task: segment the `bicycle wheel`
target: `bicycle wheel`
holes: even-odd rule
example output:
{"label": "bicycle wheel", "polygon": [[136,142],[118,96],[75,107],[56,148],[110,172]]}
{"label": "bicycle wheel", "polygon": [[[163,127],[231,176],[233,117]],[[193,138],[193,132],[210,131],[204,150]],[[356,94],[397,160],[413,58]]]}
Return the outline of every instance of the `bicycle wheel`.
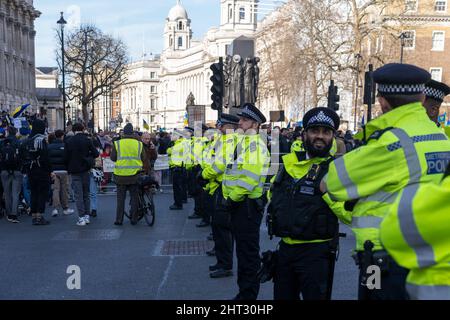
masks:
{"label": "bicycle wheel", "polygon": [[153,195],[148,192],[144,192],[143,195],[143,201],[145,209],[144,213],[144,217],[148,226],[153,226],[155,222],[155,207],[153,199]]}

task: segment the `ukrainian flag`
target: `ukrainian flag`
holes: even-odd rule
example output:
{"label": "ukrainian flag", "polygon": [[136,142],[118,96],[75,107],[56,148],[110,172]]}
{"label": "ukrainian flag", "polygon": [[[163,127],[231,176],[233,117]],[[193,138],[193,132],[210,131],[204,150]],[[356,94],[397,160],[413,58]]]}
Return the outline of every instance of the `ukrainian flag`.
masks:
{"label": "ukrainian flag", "polygon": [[149,130],[150,128],[148,124],[145,120],[144,118],[143,120],[143,125],[144,129]]}
{"label": "ukrainian flag", "polygon": [[31,104],[27,104],[23,105],[15,109],[16,110],[12,113],[12,117],[14,118],[17,118],[21,116],[21,115],[30,105]]}

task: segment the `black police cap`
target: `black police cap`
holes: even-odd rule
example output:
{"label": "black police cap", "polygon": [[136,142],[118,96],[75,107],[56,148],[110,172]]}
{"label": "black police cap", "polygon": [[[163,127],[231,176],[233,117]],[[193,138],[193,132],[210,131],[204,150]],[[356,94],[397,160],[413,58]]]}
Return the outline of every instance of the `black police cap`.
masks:
{"label": "black police cap", "polygon": [[238,116],[250,119],[259,123],[260,124],[264,123],[267,121],[265,117],[261,111],[252,104],[250,103],[245,103],[242,107],[242,108],[241,112],[237,114]]}
{"label": "black police cap", "polygon": [[425,85],[431,78],[430,73],[423,69],[416,66],[407,64],[391,63],[392,64],[387,64],[376,70],[373,74],[374,82],[378,84],[378,92],[383,95],[411,95],[423,93],[425,89]]}
{"label": "black police cap", "polygon": [[304,129],[306,130],[312,127],[326,127],[331,129],[335,131],[339,129],[340,123],[340,119],[336,112],[329,108],[321,107],[317,107],[319,108],[314,108],[310,110],[304,115],[303,122]]}
{"label": "black police cap", "polygon": [[239,123],[239,117],[229,114],[222,114],[219,120],[218,119],[219,124],[224,125],[222,124],[227,124],[238,125]]}
{"label": "black police cap", "polygon": [[426,85],[424,93],[425,93],[426,97],[434,99],[442,103],[445,97],[446,96],[450,94],[450,87],[444,83],[433,80],[430,80]]}

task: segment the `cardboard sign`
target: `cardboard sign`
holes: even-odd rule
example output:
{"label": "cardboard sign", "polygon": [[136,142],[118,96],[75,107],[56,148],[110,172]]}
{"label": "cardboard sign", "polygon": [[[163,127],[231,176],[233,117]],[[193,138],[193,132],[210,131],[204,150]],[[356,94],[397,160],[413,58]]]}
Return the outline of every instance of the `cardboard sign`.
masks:
{"label": "cardboard sign", "polygon": [[103,172],[106,173],[112,173],[114,171],[115,163],[109,158],[104,158],[103,161]]}
{"label": "cardboard sign", "polygon": [[169,169],[169,159],[167,155],[158,155],[158,157],[154,164],[154,170],[156,171],[160,171]]}

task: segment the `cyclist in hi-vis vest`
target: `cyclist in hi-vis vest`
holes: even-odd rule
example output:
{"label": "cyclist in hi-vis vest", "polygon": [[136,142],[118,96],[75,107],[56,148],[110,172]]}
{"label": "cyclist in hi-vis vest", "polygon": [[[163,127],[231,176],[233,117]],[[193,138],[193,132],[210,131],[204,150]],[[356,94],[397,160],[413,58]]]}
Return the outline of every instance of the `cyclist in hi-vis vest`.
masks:
{"label": "cyclist in hi-vis vest", "polygon": [[138,195],[139,191],[137,181],[142,170],[145,154],[142,142],[137,139],[133,133],[133,126],[129,123],[125,126],[123,137],[119,140],[115,141],[111,155],[111,160],[115,162],[114,175],[114,180],[117,185],[117,208],[115,225],[123,225],[124,208],[127,189],[130,192],[131,204],[130,214],[131,218],[131,225],[137,225],[138,214],[137,210],[138,206]]}

